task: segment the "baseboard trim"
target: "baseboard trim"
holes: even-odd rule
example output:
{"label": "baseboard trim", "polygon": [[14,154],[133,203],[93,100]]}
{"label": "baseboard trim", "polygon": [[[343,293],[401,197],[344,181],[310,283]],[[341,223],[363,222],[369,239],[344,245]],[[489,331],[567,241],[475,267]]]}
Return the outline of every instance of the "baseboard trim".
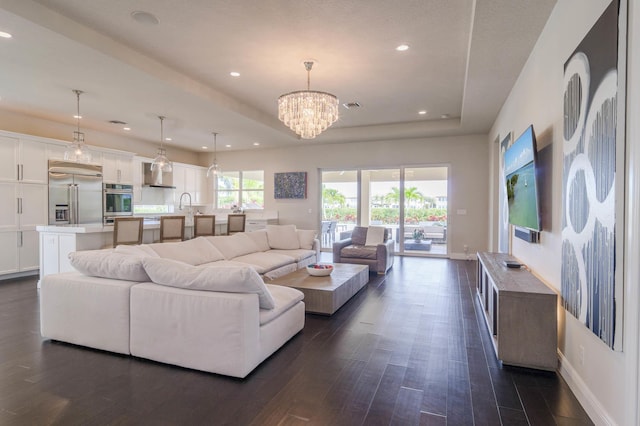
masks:
{"label": "baseboard trim", "polygon": [[560,363],[558,370],[559,373],[567,383],[578,400],[592,420],[597,425],[609,425],[614,426],[618,424],[611,418],[602,405],[581,378],[577,372],[559,350],[558,355]]}
{"label": "baseboard trim", "polygon": [[449,256],[450,259],[459,260],[476,260],[475,252],[474,254],[456,253],[450,253]]}

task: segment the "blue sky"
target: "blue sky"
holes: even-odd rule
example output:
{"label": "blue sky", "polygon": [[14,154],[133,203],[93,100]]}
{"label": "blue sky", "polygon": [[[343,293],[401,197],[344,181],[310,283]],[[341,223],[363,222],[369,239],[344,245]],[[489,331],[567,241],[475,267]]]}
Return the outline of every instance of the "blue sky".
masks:
{"label": "blue sky", "polygon": [[531,126],[506,150],[505,155],[505,177],[527,164],[533,161],[533,131]]}

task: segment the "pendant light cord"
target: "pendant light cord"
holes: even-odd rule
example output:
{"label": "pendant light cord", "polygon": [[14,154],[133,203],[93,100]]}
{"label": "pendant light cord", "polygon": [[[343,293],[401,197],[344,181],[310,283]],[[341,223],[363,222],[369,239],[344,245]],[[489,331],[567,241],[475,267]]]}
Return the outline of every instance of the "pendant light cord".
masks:
{"label": "pendant light cord", "polygon": [[160,118],[161,128],[161,136],[160,140],[161,146],[160,144],[160,149],[163,149],[163,143],[164,139],[163,132],[163,120],[167,117],[163,116],[158,116],[159,120]]}

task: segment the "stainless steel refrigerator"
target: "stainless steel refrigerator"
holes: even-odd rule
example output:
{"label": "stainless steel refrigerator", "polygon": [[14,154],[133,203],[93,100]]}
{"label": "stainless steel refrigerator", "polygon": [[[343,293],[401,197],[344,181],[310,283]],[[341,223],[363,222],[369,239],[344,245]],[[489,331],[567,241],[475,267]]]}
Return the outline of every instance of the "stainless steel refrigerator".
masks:
{"label": "stainless steel refrigerator", "polygon": [[49,225],[102,223],[103,218],[102,175],[102,166],[55,160],[49,160]]}

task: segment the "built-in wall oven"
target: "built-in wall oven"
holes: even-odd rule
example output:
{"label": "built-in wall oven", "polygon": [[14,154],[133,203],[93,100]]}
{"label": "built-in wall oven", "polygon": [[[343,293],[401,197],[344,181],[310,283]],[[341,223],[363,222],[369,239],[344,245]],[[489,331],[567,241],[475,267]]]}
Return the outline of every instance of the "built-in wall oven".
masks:
{"label": "built-in wall oven", "polygon": [[103,187],[103,202],[104,210],[103,215],[105,224],[110,224],[114,222],[115,217],[124,216],[133,216],[133,185],[104,183]]}

